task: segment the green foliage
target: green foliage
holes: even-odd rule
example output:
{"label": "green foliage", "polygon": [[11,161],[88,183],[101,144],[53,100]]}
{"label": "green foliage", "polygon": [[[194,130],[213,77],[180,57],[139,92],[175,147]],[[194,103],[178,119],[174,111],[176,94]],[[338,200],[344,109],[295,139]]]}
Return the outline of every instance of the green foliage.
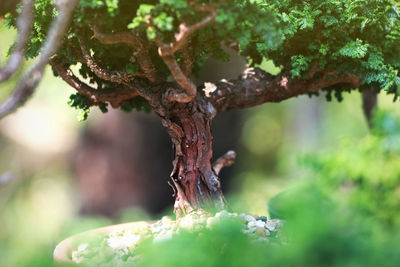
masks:
{"label": "green foliage", "polygon": [[360,59],[364,58],[367,54],[369,45],[367,44],[363,44],[363,41],[359,39],[356,39],[356,41],[352,41],[348,43],[338,51],[339,56],[347,57],[355,59]]}
{"label": "green foliage", "polygon": [[[108,70],[126,70],[131,73],[139,71],[139,66],[132,57],[134,53],[133,49],[125,45],[104,45],[92,38],[92,32],[88,25],[95,23],[105,32],[118,32],[133,29],[144,38],[152,40],[157,36],[167,42],[172,40],[179,29],[179,24],[185,22],[188,26],[198,22],[209,14],[196,9],[183,0],[177,1],[162,0],[158,1],[152,0],[141,1],[121,0],[81,0],[76,10],[72,23],[64,40],[64,44],[58,54],[67,66],[77,64],[77,58],[74,52],[79,51],[79,41],[84,41],[93,54],[94,59],[104,68]],[[195,60],[194,71],[198,72],[206,59],[210,57],[228,62],[229,58],[222,48],[222,43],[227,41],[232,42],[237,41],[240,45],[240,54],[252,57],[252,62],[259,63],[263,59],[257,48],[266,49],[279,44],[279,31],[277,27],[276,20],[263,4],[262,1],[238,1],[193,1],[199,4],[216,4],[218,11],[217,23],[201,30],[194,37],[192,43]],[[37,56],[43,43],[50,24],[56,13],[51,0],[37,0],[35,4],[35,30],[32,35],[28,50],[27,57],[33,57]],[[80,74],[92,84],[96,84],[99,89],[116,86],[108,82],[100,79],[87,67],[82,65],[79,70]],[[166,79],[170,74],[168,69],[158,55],[155,43],[150,43],[152,59]],[[121,108],[128,111],[130,106],[140,107],[143,100],[132,101],[138,104],[128,104]],[[154,28],[147,27],[146,18],[151,15]],[[12,16],[8,18],[9,25],[15,25],[15,20]],[[83,117],[87,116],[87,111],[83,110]]]}
{"label": "green foliage", "polygon": [[[34,21],[30,38],[28,48],[25,54],[26,59],[30,59],[36,57],[39,53],[42,46],[46,38],[48,29],[49,29],[51,21],[57,16],[57,12],[52,3],[52,1],[46,0],[36,0],[34,3]],[[5,23],[10,27],[16,27],[16,18],[10,14],[5,15]],[[23,6],[19,5],[17,9],[20,13]]]}
{"label": "green foliage", "polygon": [[138,266],[164,266],[168,267],[173,266],[232,266],[265,266],[269,261],[268,257],[263,256],[267,247],[265,244],[257,243],[249,238],[246,234],[241,233],[241,226],[234,222],[228,221],[224,221],[223,223],[219,223],[215,229],[208,230],[208,229],[196,233],[183,232],[176,236],[174,236],[172,240],[155,244],[149,244],[138,251],[142,256],[142,261]]}
{"label": "green foliage", "polygon": [[[316,64],[325,71],[333,71],[337,75],[350,72],[357,74],[362,80],[361,90],[373,87],[378,91],[383,90],[397,97],[400,83],[399,73],[400,63],[400,20],[398,3],[393,0],[332,0],[328,1],[322,0],[273,0],[231,0],[227,1],[195,0],[198,5],[215,5],[218,14],[215,22],[197,32],[190,43],[194,57],[194,74],[198,73],[206,59],[211,58],[229,62],[229,57],[222,48],[222,44],[237,44],[241,55],[245,56],[251,65],[260,64],[264,58],[272,59],[276,65],[291,73],[293,79],[305,77],[312,66]],[[79,41],[85,42],[100,66],[108,70],[126,70],[131,73],[141,71],[134,57],[134,49],[125,45],[104,45],[92,37],[91,24],[96,24],[104,32],[116,32],[133,30],[141,37],[149,40],[151,58],[165,79],[171,74],[157,53],[157,47],[153,41],[157,37],[167,42],[172,41],[182,22],[192,26],[210,14],[198,9],[185,0],[146,0],[142,1],[122,0],[81,0],[75,12],[73,20],[58,55],[67,66],[77,64],[76,53],[79,49]],[[35,5],[35,23],[27,53],[28,59],[37,56],[43,43],[51,21],[57,14],[52,0],[36,0]],[[79,73],[100,89],[116,86],[109,82],[100,79],[87,67],[81,65]],[[331,99],[332,92],[338,100],[343,99],[339,87],[327,88],[327,99]],[[7,25],[15,25],[15,18],[7,16]],[[177,52],[178,62],[182,59]]]}
{"label": "green foliage", "polygon": [[[90,105],[90,100],[86,97],[78,93],[70,95],[70,101],[69,99],[68,104],[69,106],[74,108],[80,111],[80,113],[77,117],[79,121],[85,121],[88,117],[90,109],[91,103]],[[107,104],[108,103],[100,103],[102,104],[98,105],[99,108],[102,113],[106,113],[108,111]]]}
{"label": "green foliage", "polygon": [[400,217],[397,215],[400,208],[400,197],[399,193],[400,183],[400,134],[400,121],[390,116],[385,112],[379,112],[374,119],[374,125],[373,134],[357,142],[343,142],[341,148],[329,153],[304,157],[303,161],[313,172],[317,178],[319,187],[325,190],[326,193],[333,197],[334,201],[351,207],[359,213],[382,224],[390,226],[400,226]]}
{"label": "green foliage", "polygon": [[[288,245],[281,248],[273,258],[276,265],[287,266],[373,266],[378,264],[384,266],[395,266],[399,264],[398,247],[393,245],[400,241],[400,226],[389,227],[384,223],[362,212],[365,203],[354,203],[350,205],[348,201],[338,201],[337,197],[344,196],[348,193],[333,187],[323,187],[316,181],[309,182],[295,187],[279,195],[270,202],[270,207],[284,215],[287,219],[285,229],[289,240]],[[275,266],[267,264],[264,266]]]}
{"label": "green foliage", "polygon": [[291,74],[293,78],[299,78],[301,77],[301,73],[307,70],[309,67],[312,60],[312,57],[305,57],[302,55],[296,55],[298,56],[293,56],[291,59],[292,68],[291,70]]}
{"label": "green foliage", "polygon": [[320,0],[305,1],[289,0],[282,1],[278,0],[272,5],[283,27],[284,40],[281,46],[275,51],[265,51],[264,56],[273,59],[275,64],[291,71],[293,78],[307,76],[307,72],[314,62],[318,63],[321,69],[329,71],[336,71],[337,76],[341,73],[356,73],[362,80],[361,91],[372,84],[377,90],[382,89],[397,96],[399,83],[398,70],[400,62],[400,18],[396,1],[390,0],[369,0],[365,1],[335,0],[328,1]]}
{"label": "green foliage", "polygon": [[125,112],[130,112],[135,109],[137,111],[143,111],[147,113],[151,112],[151,108],[147,101],[143,98],[141,97],[137,97],[125,103],[121,106],[121,110]]}
{"label": "green foliage", "polygon": [[70,100],[68,101],[68,105],[76,109],[80,110],[80,113],[77,118],[78,118],[79,121],[83,121],[87,119],[89,113],[90,105],[90,100],[84,96],[77,93],[78,94],[73,94],[70,96]]}

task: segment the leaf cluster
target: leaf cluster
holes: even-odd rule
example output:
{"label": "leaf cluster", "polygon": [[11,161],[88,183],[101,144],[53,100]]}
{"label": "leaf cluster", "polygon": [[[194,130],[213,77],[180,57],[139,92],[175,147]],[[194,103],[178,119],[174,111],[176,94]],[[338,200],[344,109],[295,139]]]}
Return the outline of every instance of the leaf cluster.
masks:
{"label": "leaf cluster", "polygon": [[[157,68],[162,77],[167,81],[171,74],[159,55],[155,40],[159,39],[166,43],[173,42],[182,22],[187,26],[193,25],[209,15],[209,11],[198,7],[214,7],[218,13],[215,22],[199,30],[192,37],[188,45],[193,57],[193,73],[198,73],[203,67],[205,60],[211,58],[223,61],[230,61],[229,56],[223,48],[227,46],[236,49],[240,55],[245,56],[250,65],[259,64],[265,58],[272,59],[277,66],[290,73],[292,78],[305,78],[316,64],[320,70],[332,71],[337,75],[344,73],[355,73],[362,79],[360,90],[373,88],[377,91],[383,90],[398,97],[400,80],[398,71],[400,67],[400,19],[399,4],[393,0],[303,0],[275,0],[271,1],[263,0],[143,0],[81,0],[76,10],[70,27],[63,41],[63,45],[58,54],[66,66],[76,65],[80,47],[79,43],[83,41],[90,51],[92,57],[104,69],[110,71],[125,71],[131,73],[142,72],[135,56],[136,50],[124,44],[104,45],[94,38],[91,25],[96,25],[105,33],[132,31],[147,42],[151,60]],[[35,22],[27,53],[28,58],[37,56],[44,41],[51,22],[57,14],[52,0],[35,0]],[[85,64],[79,65],[79,73],[99,90],[119,86],[98,78]],[[326,89],[328,101],[334,95],[338,100],[342,99],[340,85]],[[15,25],[15,18],[9,15],[6,22],[11,26]],[[182,62],[182,56],[179,51],[175,54],[178,63]],[[138,105],[144,100],[138,100]]]}
{"label": "leaf cluster", "polygon": [[[76,109],[80,111],[79,115],[77,117],[79,121],[85,121],[88,117],[91,105],[91,100],[86,97],[78,93],[71,95],[69,100],[68,103],[69,106]],[[108,111],[106,103],[102,103],[99,105],[99,109],[104,113]]]}
{"label": "leaf cluster", "polygon": [[[304,1],[290,0],[274,1],[272,5],[283,27],[284,40],[279,49],[265,52],[264,56],[273,59],[276,65],[281,66],[290,72],[293,78],[306,77],[314,64],[318,65],[321,70],[334,71],[338,75],[342,73],[356,73],[362,80],[361,90],[372,88],[378,91],[383,90],[396,96],[399,94],[398,88],[400,84],[398,70],[400,66],[400,21],[399,6],[396,1],[388,0],[368,0],[364,1],[336,0],[325,1],[321,0]],[[330,88],[330,91],[341,88]],[[329,92],[327,99],[331,98]]]}
{"label": "leaf cluster", "polygon": [[365,216],[371,218],[387,226],[400,225],[400,219],[397,212],[400,208],[400,199],[398,194],[398,190],[400,185],[400,167],[398,163],[400,159],[400,121],[384,111],[375,114],[373,121],[373,134],[355,142],[345,140],[339,148],[329,152],[317,155],[308,155],[303,158],[302,163],[310,169],[315,174],[320,188],[324,189],[328,194],[334,197],[335,201],[342,203],[355,208]]}

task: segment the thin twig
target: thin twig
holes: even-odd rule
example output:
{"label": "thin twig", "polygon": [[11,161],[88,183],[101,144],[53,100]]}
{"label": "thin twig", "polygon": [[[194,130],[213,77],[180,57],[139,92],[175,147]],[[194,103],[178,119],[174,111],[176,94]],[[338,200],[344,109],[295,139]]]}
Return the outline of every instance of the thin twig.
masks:
{"label": "thin twig", "polygon": [[28,42],[31,29],[32,25],[33,11],[33,0],[23,0],[23,7],[22,12],[19,16],[17,24],[18,32],[18,39],[6,65],[0,69],[0,83],[5,81],[9,79],[18,69],[21,65],[23,59],[26,46]]}
{"label": "thin twig", "polygon": [[0,118],[1,118],[14,111],[19,107],[23,105],[33,93],[35,89],[42,77],[45,67],[48,62],[50,57],[54,55],[60,45],[70,21],[75,7],[79,0],[57,0],[55,4],[60,13],[53,22],[50,28],[48,36],[42,49],[41,55],[39,59],[25,74],[14,89],[12,95],[4,102],[0,106]]}

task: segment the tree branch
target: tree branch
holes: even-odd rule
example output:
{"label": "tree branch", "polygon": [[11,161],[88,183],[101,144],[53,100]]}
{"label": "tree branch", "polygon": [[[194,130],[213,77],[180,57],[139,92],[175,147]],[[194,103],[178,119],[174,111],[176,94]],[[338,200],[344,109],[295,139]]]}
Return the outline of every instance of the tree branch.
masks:
{"label": "tree branch", "polygon": [[217,13],[215,7],[208,7],[207,12],[208,10],[211,14],[199,22],[193,25],[188,26],[184,23],[180,24],[179,28],[179,32],[175,36],[175,41],[169,44],[165,44],[159,45],[159,53],[161,57],[165,56],[172,55],[183,47],[187,42],[189,38],[193,33],[206,26],[213,22],[217,16]]}
{"label": "tree branch", "polygon": [[95,25],[91,25],[94,35],[93,37],[100,41],[102,43],[107,45],[116,44],[125,44],[129,46],[135,50],[134,56],[136,57],[141,68],[147,79],[154,83],[159,82],[162,80],[156,68],[150,58],[148,45],[145,44],[145,41],[140,38],[137,33],[130,32],[108,33],[104,33],[99,30],[97,25],[93,24]]}
{"label": "tree branch", "polygon": [[188,77],[192,74],[192,68],[194,59],[193,56],[192,51],[188,44],[187,44],[181,49],[181,53],[182,61],[181,66],[183,74]]}
{"label": "tree branch", "polygon": [[320,90],[331,86],[340,84],[343,89],[357,89],[360,85],[360,79],[354,74],[342,74],[335,76],[335,72],[324,72],[320,78],[304,79],[298,79],[290,81],[286,74],[282,74],[274,76],[258,68],[252,68],[245,70],[243,76],[236,80],[223,80],[217,83],[206,83],[200,88],[219,113],[228,110],[252,107],[267,102],[279,102],[300,95],[307,93],[314,93]]}
{"label": "tree branch", "polygon": [[136,74],[132,74],[122,71],[109,71],[102,68],[101,68],[90,54],[90,53],[84,42],[80,42],[81,52],[83,52],[79,56],[79,61],[81,61],[81,63],[85,64],[92,70],[95,75],[101,79],[112,82],[119,83],[126,83],[132,80],[136,77],[140,76],[144,76],[144,75],[140,73]]}
{"label": "tree branch", "polygon": [[67,28],[74,9],[79,0],[57,0],[55,4],[60,13],[53,22],[49,31],[48,36],[42,49],[41,55],[38,61],[27,71],[14,90],[11,96],[4,102],[0,106],[0,118],[1,118],[14,111],[19,107],[22,106],[33,93],[35,89],[42,77],[45,67],[48,62],[50,57],[54,55],[61,43],[61,41]]}
{"label": "tree branch", "polygon": [[101,43],[109,45],[114,44],[119,44],[124,43],[137,50],[140,51],[145,48],[143,42],[140,37],[132,32],[128,32],[108,33],[101,32],[97,25],[92,23],[91,27],[94,33],[93,37],[100,41]]}
{"label": "tree branch", "polygon": [[177,62],[174,56],[170,55],[162,57],[165,63],[168,67],[171,73],[175,80],[180,86],[184,91],[184,93],[176,92],[171,91],[167,92],[167,100],[174,101],[182,103],[186,103],[192,101],[195,97],[197,93],[197,88],[195,84],[184,74],[181,68]]}
{"label": "tree branch", "polygon": [[230,166],[233,164],[234,164],[236,157],[236,153],[233,151],[228,151],[228,152],[216,160],[213,165],[213,170],[215,171],[216,175],[220,175],[219,174],[222,169],[222,168]]}
{"label": "tree branch", "polygon": [[22,12],[19,16],[17,24],[18,32],[18,39],[6,65],[0,69],[0,83],[7,80],[17,71],[21,64],[23,59],[26,46],[28,42],[29,37],[32,25],[33,11],[33,0],[23,0],[23,7]]}
{"label": "tree branch", "polygon": [[[205,6],[200,6],[196,5],[195,7],[204,11],[210,12],[211,14],[199,22],[191,26],[187,26],[186,23],[181,23],[179,27],[179,32],[175,36],[175,41],[168,44],[156,37],[155,40],[158,46],[158,52],[160,56],[169,69],[174,79],[184,91],[183,93],[175,90],[170,90],[166,92],[166,99],[172,102],[174,101],[182,103],[186,103],[192,101],[197,94],[197,89],[195,85],[188,76],[191,74],[192,59],[190,54],[188,48],[185,48],[191,35],[198,30],[208,25],[214,21],[217,15],[215,7]],[[177,62],[175,58],[174,53],[182,49],[182,53],[184,64],[189,64],[182,69]],[[151,17],[148,17],[148,27],[154,27],[151,20]]]}
{"label": "tree branch", "polygon": [[126,86],[122,86],[117,89],[103,89],[99,90],[92,87],[83,82],[77,77],[73,73],[69,68],[65,68],[62,62],[55,58],[50,61],[52,67],[56,70],[60,77],[65,81],[71,86],[76,89],[78,93],[85,96],[90,99],[93,105],[98,105],[102,103],[106,102],[110,103],[113,108],[118,108],[125,102],[138,96],[139,94],[137,90],[131,87]]}

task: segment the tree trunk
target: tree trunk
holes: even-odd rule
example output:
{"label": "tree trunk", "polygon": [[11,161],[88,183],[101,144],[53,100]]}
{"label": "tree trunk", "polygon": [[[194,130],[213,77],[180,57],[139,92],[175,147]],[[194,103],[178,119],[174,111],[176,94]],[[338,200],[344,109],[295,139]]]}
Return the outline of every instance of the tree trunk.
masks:
{"label": "tree trunk", "polygon": [[219,210],[225,208],[225,201],[222,193],[219,179],[212,166],[212,137],[210,125],[212,120],[215,115],[215,110],[213,106],[201,97],[197,97],[195,101],[186,104],[170,103],[162,108],[163,112],[156,112],[161,116],[164,127],[166,127],[171,138],[174,148],[174,154],[173,169],[170,176],[172,180],[170,184],[174,191],[175,201],[174,210],[177,217],[183,216],[194,210],[202,208],[209,210]]}

